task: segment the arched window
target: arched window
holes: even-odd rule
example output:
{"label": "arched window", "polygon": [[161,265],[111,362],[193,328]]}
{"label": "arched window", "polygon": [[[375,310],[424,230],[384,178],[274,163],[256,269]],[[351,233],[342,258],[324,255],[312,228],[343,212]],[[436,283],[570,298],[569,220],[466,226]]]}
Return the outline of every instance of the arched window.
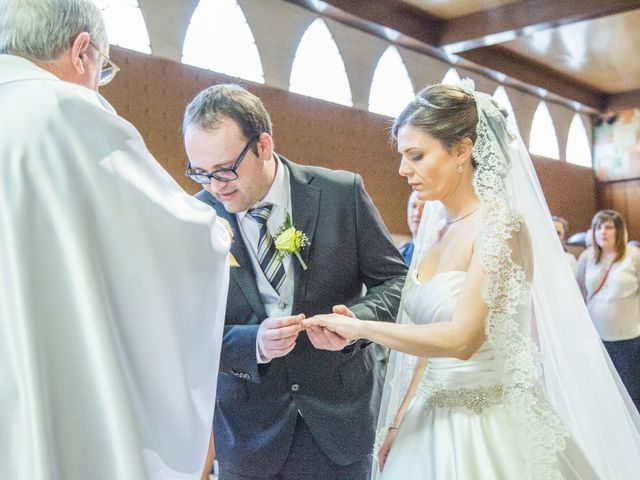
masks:
{"label": "arched window", "polygon": [[461,80],[459,75],[455,68],[451,67],[447,72],[445,76],[441,82],[441,84],[452,85],[457,86],[460,84]]}
{"label": "arched window", "polygon": [[414,91],[410,78],[403,61],[395,47],[389,46],[382,55],[379,60],[374,73],[369,96],[369,111],[392,117],[396,117],[402,110],[414,97]]}
{"label": "arched window", "polygon": [[308,27],[299,44],[293,62],[291,73],[289,89],[292,92],[349,106],[353,106],[351,91],[343,61],[337,46],[331,34],[324,21],[318,18]]}
{"label": "arched window", "polygon": [[517,120],[511,103],[505,88],[501,85],[499,85],[493,95],[493,99],[497,102],[499,106],[507,111],[509,115],[508,122],[514,127],[516,132],[519,133],[519,128],[517,124]]}
{"label": "arched window", "polygon": [[573,118],[570,126],[567,143],[566,156],[567,162],[591,168],[592,166],[592,157],[590,144],[585,126],[579,114],[577,112]]}
{"label": "arched window", "polygon": [[182,62],[191,65],[259,83],[264,83],[264,76],[259,53],[252,32],[242,11],[236,0],[200,0],[192,16],[186,34],[182,54]]}
{"label": "arched window", "polygon": [[141,11],[137,0],[92,0],[102,12],[105,23],[110,44],[120,46],[132,50],[147,54],[151,54],[151,49],[149,37],[145,21]]}
{"label": "arched window", "polygon": [[553,159],[559,159],[559,148],[555,128],[549,110],[544,101],[540,101],[533,118],[530,135],[529,148],[530,153]]}

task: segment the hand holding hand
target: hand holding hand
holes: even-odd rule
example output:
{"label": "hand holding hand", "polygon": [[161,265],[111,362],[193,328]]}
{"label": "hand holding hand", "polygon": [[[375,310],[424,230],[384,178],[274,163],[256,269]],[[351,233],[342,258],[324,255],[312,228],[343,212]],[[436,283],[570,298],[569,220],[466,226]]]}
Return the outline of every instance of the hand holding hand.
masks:
{"label": "hand holding hand", "polygon": [[285,317],[267,318],[260,325],[257,336],[257,343],[260,356],[266,361],[286,355],[295,347],[298,334],[303,328],[301,322],[305,318],[303,314]]}
{"label": "hand holding hand", "polygon": [[[360,331],[363,324],[361,320],[356,319],[354,315],[348,308],[343,305],[338,305],[333,308],[334,313],[326,315],[319,315],[306,319],[302,323],[303,327],[306,328],[312,342],[316,348],[323,348],[333,350],[344,348],[351,340],[356,340],[362,337]],[[326,348],[322,346],[318,346],[314,340],[321,341],[320,333],[317,327],[322,327],[323,334],[334,348]]]}
{"label": "hand holding hand", "polygon": [[341,305],[334,305],[333,309],[333,313],[350,317],[351,318],[356,318],[355,314],[347,307],[345,305],[339,304]]}
{"label": "hand holding hand", "polygon": [[[343,349],[353,341],[348,338],[345,338],[325,328],[317,326],[313,326],[306,329],[312,343],[316,348],[334,351],[338,351]],[[333,307],[333,313],[348,316],[355,319],[355,316],[345,305],[337,305]]]}
{"label": "hand holding hand", "polygon": [[[319,326],[310,326],[306,329],[309,339],[315,348],[332,351],[339,351],[345,348],[349,344],[350,340],[340,336],[330,331]],[[317,318],[316,316],[311,318]]]}

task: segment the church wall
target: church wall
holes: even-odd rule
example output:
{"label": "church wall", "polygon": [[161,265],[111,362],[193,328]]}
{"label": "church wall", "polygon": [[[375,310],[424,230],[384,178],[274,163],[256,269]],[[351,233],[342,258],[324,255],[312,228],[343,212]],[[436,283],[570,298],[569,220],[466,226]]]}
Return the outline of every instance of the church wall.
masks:
{"label": "church wall", "polygon": [[[405,179],[398,175],[399,157],[389,139],[391,120],[387,117],[294,94],[273,87],[238,81],[262,99],[273,120],[276,151],[295,162],[353,171],[363,176],[366,187],[392,234],[408,234],[405,217],[406,200],[410,192]],[[182,142],[181,123],[185,106],[198,92],[207,86],[236,80],[223,75],[167,60],[113,47],[111,51],[112,58],[122,69],[115,81],[100,91],[123,117],[132,122],[141,132],[151,153],[188,192],[193,193],[200,188],[182,175],[187,161]],[[570,233],[586,229],[596,207],[596,185],[592,170],[558,161],[534,158],[534,165],[540,177],[542,187],[552,212],[564,216],[570,221]]]}

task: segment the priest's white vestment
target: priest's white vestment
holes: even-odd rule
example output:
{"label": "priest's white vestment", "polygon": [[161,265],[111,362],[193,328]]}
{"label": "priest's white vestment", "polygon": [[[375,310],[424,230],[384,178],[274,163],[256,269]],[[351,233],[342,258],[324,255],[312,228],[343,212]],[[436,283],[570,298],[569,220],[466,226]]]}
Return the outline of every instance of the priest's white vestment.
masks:
{"label": "priest's white vestment", "polygon": [[199,480],[209,440],[229,278],[228,270],[230,237],[213,210],[186,194],[152,157],[136,129],[115,113],[103,97],[89,89],[62,81],[24,58],[0,54],[0,479],[23,480]]}

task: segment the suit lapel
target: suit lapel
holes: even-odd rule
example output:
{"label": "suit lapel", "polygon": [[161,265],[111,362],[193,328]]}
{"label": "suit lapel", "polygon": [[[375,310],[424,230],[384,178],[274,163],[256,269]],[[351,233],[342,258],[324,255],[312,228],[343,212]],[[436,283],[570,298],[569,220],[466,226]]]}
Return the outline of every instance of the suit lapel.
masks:
{"label": "suit lapel", "polygon": [[227,212],[223,205],[218,202],[209,192],[203,190],[195,196],[199,199],[212,206],[216,211],[220,217],[226,219],[229,223],[233,231],[234,235],[231,247],[231,252],[236,259],[240,267],[231,268],[230,276],[232,281],[236,283],[260,321],[266,317],[266,313],[260,297],[252,264],[237,221],[236,215]]}
{"label": "suit lapel", "polygon": [[[306,234],[311,244],[301,252],[301,256],[308,266],[310,252],[313,247],[314,235],[318,217],[320,201],[320,189],[312,185],[313,175],[302,167],[290,162],[280,155],[280,158],[290,171],[290,177],[292,221],[296,228]],[[291,259],[293,264],[294,276],[294,294],[292,311],[293,315],[299,312],[305,295],[308,278],[310,274],[309,270],[304,271],[294,254]]]}

